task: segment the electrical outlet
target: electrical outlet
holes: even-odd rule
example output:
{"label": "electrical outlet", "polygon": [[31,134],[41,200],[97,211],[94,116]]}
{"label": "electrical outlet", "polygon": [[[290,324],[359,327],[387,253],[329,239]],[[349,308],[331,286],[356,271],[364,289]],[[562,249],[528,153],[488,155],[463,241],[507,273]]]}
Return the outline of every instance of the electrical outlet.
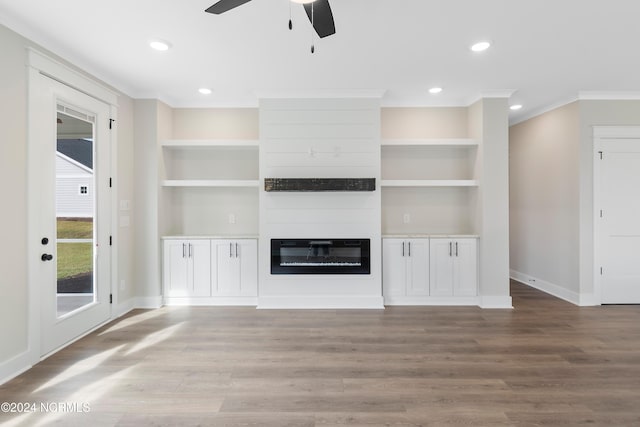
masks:
{"label": "electrical outlet", "polygon": [[410,215],[409,213],[405,213],[403,216],[403,223],[406,224],[410,223],[411,221]]}
{"label": "electrical outlet", "polygon": [[234,224],[236,223],[236,219],[235,214],[231,213],[230,215],[229,213],[228,220],[229,224]]}

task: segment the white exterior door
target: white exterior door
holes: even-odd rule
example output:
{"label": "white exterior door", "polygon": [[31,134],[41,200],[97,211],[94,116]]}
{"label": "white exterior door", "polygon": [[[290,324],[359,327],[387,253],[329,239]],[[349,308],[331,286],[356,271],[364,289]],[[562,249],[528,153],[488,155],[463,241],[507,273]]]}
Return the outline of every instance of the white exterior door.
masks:
{"label": "white exterior door", "polygon": [[[111,315],[110,297],[111,289],[111,248],[110,244],[111,224],[111,192],[109,183],[111,172],[111,137],[109,127],[111,109],[109,105],[31,70],[29,85],[29,224],[29,265],[32,285],[40,300],[40,355],[46,355],[108,320]],[[81,218],[65,218],[57,215],[56,202],[60,186],[57,177],[56,160],[61,138],[58,130],[71,124],[81,129],[78,143],[87,145],[90,159],[85,159],[92,174],[92,187],[78,188],[80,195],[90,197],[91,210]]]}
{"label": "white exterior door", "polygon": [[600,274],[601,303],[605,304],[610,303],[640,303],[640,138],[634,139],[611,138],[596,140],[596,180],[595,184],[596,214],[596,261],[600,264],[596,271],[596,275]]}

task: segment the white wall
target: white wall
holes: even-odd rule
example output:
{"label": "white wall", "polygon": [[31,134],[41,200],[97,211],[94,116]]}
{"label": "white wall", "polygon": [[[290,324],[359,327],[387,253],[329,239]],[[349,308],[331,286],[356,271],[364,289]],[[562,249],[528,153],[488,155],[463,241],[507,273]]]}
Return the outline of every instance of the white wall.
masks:
{"label": "white wall", "polygon": [[511,306],[509,275],[509,171],[508,158],[509,154],[508,119],[508,98],[485,98],[472,105],[469,110],[470,135],[481,140],[478,148],[477,163],[475,172],[480,183],[476,203],[476,225],[479,236],[479,273],[481,308],[502,308]]}
{"label": "white wall", "polygon": [[[316,307],[321,308],[344,307],[382,307],[381,273],[380,156],[380,99],[262,99],[260,103],[260,166],[261,188],[260,192],[259,307]],[[308,275],[302,276],[270,275],[270,240],[281,238],[337,238],[371,239],[371,275],[335,276]],[[342,192],[268,193],[264,191],[264,178],[376,178],[378,188],[373,192],[350,193]]]}
{"label": "white wall", "polygon": [[519,280],[556,294],[564,292],[564,296],[575,301],[579,292],[579,162],[579,103],[575,102],[510,127],[510,254],[512,275]]}
{"label": "white wall", "polygon": [[0,116],[2,123],[0,127],[0,192],[3,196],[3,205],[12,207],[0,209],[0,228],[5,244],[0,245],[0,330],[0,382],[8,374],[1,369],[3,362],[7,362],[27,350],[27,316],[28,310],[26,253],[27,249],[26,179],[27,161],[26,152],[27,130],[27,92],[26,53],[25,48],[31,43],[0,24],[0,52],[2,52],[2,65],[0,69]]}
{"label": "white wall", "polygon": [[[28,328],[29,296],[27,292],[27,238],[26,173],[28,165],[26,153],[27,143],[27,88],[26,49],[30,46],[75,69],[77,68],[56,56],[0,24],[0,50],[2,54],[2,65],[0,69],[0,115],[2,123],[0,127],[0,192],[11,209],[0,209],[0,233],[6,242],[0,249],[0,330],[0,382],[27,367],[28,358],[23,357],[28,350]],[[126,108],[119,110],[121,121],[118,136],[127,135],[131,121]],[[127,244],[121,245],[116,239],[116,245],[121,256],[131,257],[131,247]],[[116,180],[117,190],[127,191],[132,182],[126,179]],[[124,277],[132,277],[130,266],[126,265],[118,272]],[[122,105],[126,105],[131,99],[120,93],[117,101]],[[35,294],[32,298],[39,298]]]}

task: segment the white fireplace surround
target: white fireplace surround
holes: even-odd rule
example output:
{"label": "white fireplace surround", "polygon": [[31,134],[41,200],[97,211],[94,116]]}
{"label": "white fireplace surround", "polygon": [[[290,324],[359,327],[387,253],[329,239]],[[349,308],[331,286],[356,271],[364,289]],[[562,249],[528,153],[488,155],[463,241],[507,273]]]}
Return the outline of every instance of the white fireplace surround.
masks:
{"label": "white fireplace surround", "polygon": [[[263,99],[260,103],[260,212],[259,285],[258,308],[383,308],[381,277],[381,191],[378,184],[373,192],[264,192],[264,178],[374,178],[380,183],[380,100],[375,98],[325,99],[292,99]],[[338,238],[371,239],[371,275],[271,275],[270,270],[270,239],[295,238]]]}

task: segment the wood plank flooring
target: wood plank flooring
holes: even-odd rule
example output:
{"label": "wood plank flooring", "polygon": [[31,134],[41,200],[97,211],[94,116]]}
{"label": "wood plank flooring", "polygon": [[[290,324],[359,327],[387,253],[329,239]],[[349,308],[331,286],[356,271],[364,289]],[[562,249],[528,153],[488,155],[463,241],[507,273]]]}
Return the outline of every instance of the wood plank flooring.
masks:
{"label": "wood plank flooring", "polygon": [[0,402],[29,403],[69,403],[73,406],[46,413],[0,414],[0,421],[7,425],[116,426],[299,426],[318,427],[341,426],[572,426],[640,426],[640,306],[577,307],[520,284],[511,283],[515,310],[485,310],[469,307],[390,307],[385,310],[256,310],[252,308],[168,307],[152,311],[137,310],[66,348],[0,388]]}

